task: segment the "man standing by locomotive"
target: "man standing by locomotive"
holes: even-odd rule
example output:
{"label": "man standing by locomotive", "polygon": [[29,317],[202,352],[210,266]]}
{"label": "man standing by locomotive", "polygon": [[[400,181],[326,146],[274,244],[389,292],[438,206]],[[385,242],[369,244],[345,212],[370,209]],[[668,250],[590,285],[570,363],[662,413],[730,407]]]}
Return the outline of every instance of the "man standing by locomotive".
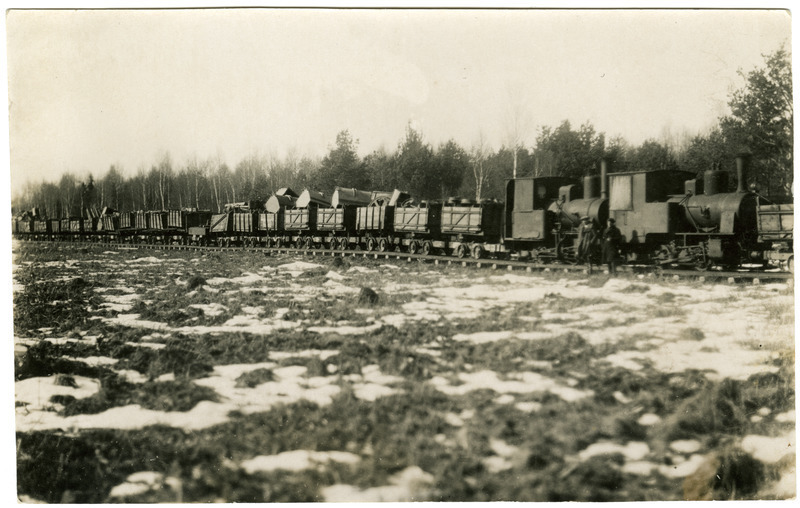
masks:
{"label": "man standing by locomotive", "polygon": [[578,228],[577,249],[577,261],[584,263],[588,261],[591,269],[591,246],[595,239],[595,234],[593,225],[590,218],[584,215]]}
{"label": "man standing by locomotive", "polygon": [[616,275],[616,259],[621,239],[621,233],[615,224],[615,219],[609,217],[608,222],[608,226],[603,233],[603,243],[602,252],[603,262],[608,264],[609,275]]}

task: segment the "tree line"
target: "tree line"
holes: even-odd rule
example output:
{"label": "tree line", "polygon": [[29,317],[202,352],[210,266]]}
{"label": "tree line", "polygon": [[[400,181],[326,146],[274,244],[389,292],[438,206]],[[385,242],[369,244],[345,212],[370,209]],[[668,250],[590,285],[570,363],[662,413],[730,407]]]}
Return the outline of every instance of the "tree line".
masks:
{"label": "tree line", "polygon": [[378,149],[361,158],[358,154],[358,142],[347,129],[340,131],[325,157],[314,158],[291,152],[285,156],[251,154],[231,167],[219,157],[193,158],[178,163],[166,152],[148,168],[141,166],[134,175],[126,177],[122,169],[112,164],[101,177],[80,179],[71,173],[64,173],[58,182],[30,184],[12,200],[12,210],[17,213],[36,207],[50,217],[78,216],[86,208],[107,206],[119,210],[142,210],[188,208],[219,210],[227,203],[264,199],[283,186],[299,191],[305,188],[331,193],[335,186],[368,190],[404,190],[419,199],[443,199],[452,196],[504,200],[505,182],[514,176],[563,176],[576,178],[598,173],[600,158],[607,158],[612,172],[670,169],[690,171],[699,175],[711,168],[732,169],[736,155],[743,152],[752,153],[750,179],[762,194],[783,199],[791,195],[793,180],[793,122],[791,56],[784,48],[764,57],[764,66],[740,75],[746,80],[743,88],[731,92],[728,103],[731,112],[707,132],[693,136],[664,129],[658,139],[649,139],[635,147],[620,137],[608,138],[588,121],[576,128],[568,121],[540,128],[530,147],[517,140],[494,151],[481,137],[471,146],[465,148],[452,139],[435,147],[425,141],[423,133],[409,124],[394,150]]}

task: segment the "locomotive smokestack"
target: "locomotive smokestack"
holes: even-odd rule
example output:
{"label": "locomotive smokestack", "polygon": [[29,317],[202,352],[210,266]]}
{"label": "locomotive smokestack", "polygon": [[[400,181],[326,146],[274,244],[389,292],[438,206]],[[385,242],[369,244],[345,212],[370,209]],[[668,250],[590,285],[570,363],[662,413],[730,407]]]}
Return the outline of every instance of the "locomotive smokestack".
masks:
{"label": "locomotive smokestack", "polygon": [[596,199],[599,195],[598,189],[599,183],[599,176],[595,175],[593,176],[585,176],[583,180],[583,185],[584,193],[583,198],[587,200],[590,199]]}
{"label": "locomotive smokestack", "polygon": [[601,188],[600,197],[606,199],[608,198],[608,187],[607,164],[607,158],[602,158],[600,162],[600,175],[601,183],[600,181]]}
{"label": "locomotive smokestack", "polygon": [[746,192],[746,181],[747,177],[750,154],[748,153],[739,154],[736,158],[737,182],[737,192],[740,193]]}

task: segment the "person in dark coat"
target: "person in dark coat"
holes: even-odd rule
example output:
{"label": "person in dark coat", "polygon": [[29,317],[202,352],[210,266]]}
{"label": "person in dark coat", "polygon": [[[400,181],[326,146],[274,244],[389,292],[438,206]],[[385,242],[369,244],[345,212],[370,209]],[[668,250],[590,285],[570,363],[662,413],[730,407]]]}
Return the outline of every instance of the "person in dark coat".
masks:
{"label": "person in dark coat", "polygon": [[615,224],[615,219],[609,217],[608,222],[608,226],[603,233],[603,243],[602,254],[603,262],[608,265],[609,275],[616,275],[616,268],[617,256],[622,236],[620,231]]}
{"label": "person in dark coat", "polygon": [[595,230],[594,225],[589,216],[583,216],[578,231],[577,261],[580,263],[588,263],[590,274],[592,271],[592,265],[593,247],[595,244],[598,234]]}

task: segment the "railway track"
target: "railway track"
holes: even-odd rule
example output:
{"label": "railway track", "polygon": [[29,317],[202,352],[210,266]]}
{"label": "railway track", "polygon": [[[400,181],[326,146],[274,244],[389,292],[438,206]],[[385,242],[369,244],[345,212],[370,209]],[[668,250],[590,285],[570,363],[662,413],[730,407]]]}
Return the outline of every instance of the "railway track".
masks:
{"label": "railway track", "polygon": [[[341,250],[303,249],[283,247],[235,247],[140,243],[64,242],[57,245],[69,247],[79,247],[130,248],[156,250],[181,250],[215,252],[244,252],[270,254],[294,254],[306,257],[347,257],[390,260],[401,262],[431,263],[435,265],[472,267],[478,269],[484,269],[508,271],[582,273],[589,274],[588,266],[554,263],[538,263],[509,259],[488,259],[458,258],[451,256],[415,254],[399,252],[381,252],[358,250]],[[784,281],[793,282],[793,273],[780,271],[747,270],[735,271],[722,271],[712,270],[702,271],[657,267],[650,265],[622,265],[617,268],[622,273],[661,278],[696,280],[703,282],[756,283],[771,281]],[[595,267],[595,272],[604,273],[604,266]],[[38,243],[48,243],[45,241],[34,241]]]}

